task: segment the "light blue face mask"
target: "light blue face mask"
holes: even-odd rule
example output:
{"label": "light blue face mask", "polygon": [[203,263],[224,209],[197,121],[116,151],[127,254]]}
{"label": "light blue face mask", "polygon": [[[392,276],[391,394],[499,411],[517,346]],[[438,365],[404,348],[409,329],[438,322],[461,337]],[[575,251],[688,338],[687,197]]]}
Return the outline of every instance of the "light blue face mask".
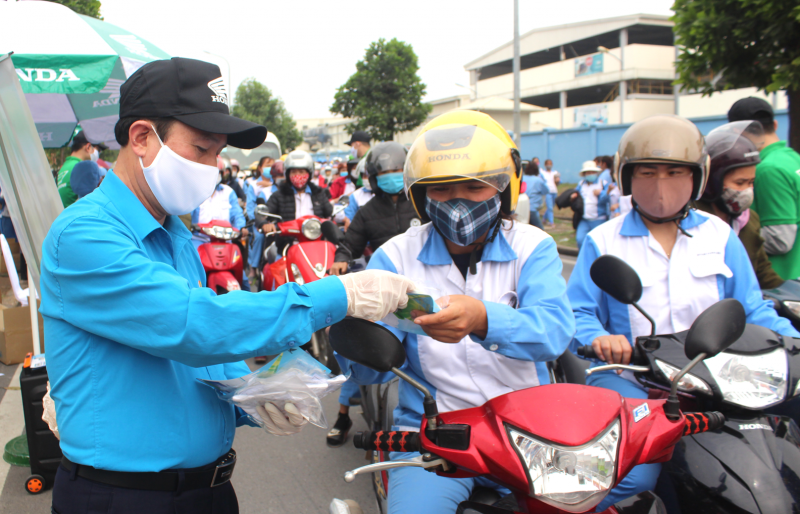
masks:
{"label": "light blue face mask", "polygon": [[346,171],[341,171],[340,174],[341,177],[346,177],[348,176],[348,172]]}
{"label": "light blue face mask", "polygon": [[380,189],[386,193],[392,195],[400,193],[403,189],[404,185],[403,176],[403,172],[395,172],[391,173],[387,173],[377,176],[377,184]]}
{"label": "light blue face mask", "polygon": [[600,175],[596,174],[588,174],[584,176],[584,180],[588,183],[595,183]]}
{"label": "light blue face mask", "polygon": [[262,174],[268,175],[269,173],[270,175],[271,167],[272,166],[265,166],[263,169]]}

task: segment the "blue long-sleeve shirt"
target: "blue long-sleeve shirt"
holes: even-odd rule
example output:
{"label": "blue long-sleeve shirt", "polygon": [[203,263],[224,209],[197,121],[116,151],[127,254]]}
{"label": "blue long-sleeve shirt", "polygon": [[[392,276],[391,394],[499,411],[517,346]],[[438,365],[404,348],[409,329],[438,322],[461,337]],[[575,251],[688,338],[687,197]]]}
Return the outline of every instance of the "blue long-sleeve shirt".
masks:
{"label": "blue long-sleeve shirt", "polygon": [[[230,205],[228,212],[228,220],[233,228],[240,229],[246,225],[244,213],[238,202],[238,196],[231,189],[226,202]],[[192,213],[192,223],[196,225],[200,222],[200,212],[202,207],[197,207]],[[217,191],[224,191],[227,186],[223,186],[222,184],[217,184]]]}
{"label": "blue long-sleeve shirt", "polygon": [[186,227],[176,216],[168,216],[162,227],[114,173],[109,173],[99,188],[56,218],[44,242],[41,280],[48,372],[57,413],[63,453],[74,462],[106,470],[143,471],[196,467],[210,463],[230,449],[236,425],[245,422],[239,410],[217,398],[215,392],[195,379],[229,379],[249,372],[243,360],[252,356],[275,354],[309,341],[313,332],[344,318],[347,306],[346,293],[339,279],[327,278],[301,286],[290,282],[274,292],[232,292],[219,296],[205,286],[205,273]]}
{"label": "blue long-sleeve shirt", "polygon": [[523,175],[522,179],[526,184],[526,189],[525,193],[528,197],[530,201],[530,210],[538,210],[543,205],[544,199],[549,192],[549,188],[543,177],[534,175]]}

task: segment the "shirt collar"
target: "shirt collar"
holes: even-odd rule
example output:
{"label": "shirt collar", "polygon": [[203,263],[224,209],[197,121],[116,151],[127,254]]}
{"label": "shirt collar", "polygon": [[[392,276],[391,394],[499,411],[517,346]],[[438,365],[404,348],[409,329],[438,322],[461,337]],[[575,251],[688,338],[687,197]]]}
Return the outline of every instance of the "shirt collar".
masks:
{"label": "shirt collar", "polygon": [[[429,229],[430,233],[429,237],[417,258],[422,263],[428,265],[448,265],[452,263],[452,258],[448,250],[443,238],[435,228],[431,225]],[[508,242],[503,235],[502,230],[500,230],[494,240],[484,246],[481,261],[509,262],[518,258],[517,254],[513,250]]]}
{"label": "shirt collar", "polygon": [[775,151],[786,148],[786,141],[778,141],[763,148],[760,153],[760,158],[762,161],[770,154]]}
{"label": "shirt collar", "polygon": [[[307,185],[304,191],[302,192],[306,193],[311,194],[311,190],[310,186]],[[300,192],[295,189],[295,195],[298,195]]]}
{"label": "shirt collar", "polygon": [[171,234],[187,239],[191,236],[182,221],[176,216],[168,215],[163,227],[149,212],[141,202],[125,184],[118,178],[114,172],[110,171],[106,176],[99,188],[112,202],[124,217],[126,222],[134,231],[140,240],[144,240],[149,234],[158,229],[164,228]]}
{"label": "shirt collar", "polygon": [[[622,227],[620,231],[620,235],[629,237],[644,236],[649,236],[649,231],[639,213],[634,208],[624,219]],[[690,229],[700,225],[709,219],[709,218],[693,209],[690,209],[688,215],[680,224],[684,230]]]}

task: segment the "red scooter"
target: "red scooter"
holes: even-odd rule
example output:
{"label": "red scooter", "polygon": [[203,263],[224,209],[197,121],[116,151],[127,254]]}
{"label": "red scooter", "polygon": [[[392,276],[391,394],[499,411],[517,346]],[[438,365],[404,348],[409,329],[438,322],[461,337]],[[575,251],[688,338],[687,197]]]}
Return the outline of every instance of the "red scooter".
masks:
{"label": "red scooter", "polygon": [[243,285],[243,260],[241,252],[238,246],[232,242],[240,237],[240,231],[232,226],[228,221],[220,220],[213,220],[208,223],[197,225],[195,230],[210,237],[211,241],[198,246],[201,261],[207,276],[207,287],[211,288],[219,295],[232,291],[241,290]]}
{"label": "red scooter", "polygon": [[[509,506],[505,498],[497,507],[468,501],[459,506],[458,513],[508,514],[512,513],[566,513],[591,512],[636,465],[670,460],[675,445],[683,436],[719,429],[725,422],[724,416],[717,412],[683,414],[679,409],[677,385],[681,378],[699,362],[722,351],[739,338],[744,330],[744,310],[737,300],[723,300],[706,310],[694,323],[686,338],[685,351],[691,362],[675,376],[670,397],[666,400],[627,399],[610,390],[571,384],[548,385],[516,391],[491,399],[482,406],[439,414],[436,402],[428,390],[400,369],[406,359],[404,347],[391,332],[377,324],[349,317],[331,328],[331,340],[335,350],[346,358],[380,372],[391,371],[423,393],[425,415],[419,432],[381,431],[355,434],[354,443],[357,448],[382,451],[421,452],[419,457],[368,465],[346,473],[345,480],[350,483],[357,475],[400,467],[420,467],[442,476],[454,478],[485,476],[511,490],[516,501]],[[661,500],[648,492],[608,508],[606,514],[663,512]],[[621,277],[616,285],[623,290],[629,284]],[[605,369],[624,369],[625,365],[610,365]]]}
{"label": "red scooter", "polygon": [[[333,263],[340,232],[334,223],[309,214],[294,220],[277,223],[277,231],[265,233],[266,237],[275,236],[295,239],[283,248],[282,258],[272,263],[266,262],[261,271],[261,290],[271,291],[291,281],[303,285],[326,277]],[[330,346],[327,331],[323,329],[313,333],[308,350],[316,359],[336,374],[341,371]],[[255,214],[257,226],[262,226],[268,217],[275,217],[267,213],[265,206],[258,205]],[[270,245],[263,252],[268,253]],[[333,215],[338,212],[335,207]]]}

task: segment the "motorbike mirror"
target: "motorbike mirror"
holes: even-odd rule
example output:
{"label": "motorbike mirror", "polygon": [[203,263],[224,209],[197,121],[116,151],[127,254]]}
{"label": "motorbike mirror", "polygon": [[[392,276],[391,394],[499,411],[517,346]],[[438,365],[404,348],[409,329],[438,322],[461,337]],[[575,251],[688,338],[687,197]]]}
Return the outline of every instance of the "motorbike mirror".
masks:
{"label": "motorbike mirror", "polygon": [[723,351],[741,337],[745,329],[746,321],[746,314],[743,307],[737,299],[724,299],[711,306],[698,316],[692,325],[686,337],[684,350],[687,358],[693,359],[702,354],[711,357]]}
{"label": "motorbike mirror", "polygon": [[335,245],[339,243],[340,235],[341,233],[338,228],[334,223],[329,220],[325,220],[321,225],[321,229],[322,233],[326,240],[330,241]]}
{"label": "motorbike mirror", "polygon": [[400,368],[406,360],[406,354],[403,345],[391,331],[379,324],[358,318],[346,317],[345,319],[331,326],[330,333],[330,343],[333,349],[345,358],[379,372],[388,372],[395,368]]}
{"label": "motorbike mirror", "polygon": [[635,270],[620,258],[610,255],[602,255],[592,263],[590,270],[590,277],[599,288],[621,303],[628,305],[636,303],[641,297],[643,289],[641,281]]}
{"label": "motorbike mirror", "polygon": [[346,206],[350,204],[350,199],[348,195],[341,195],[337,201],[338,204]]}

